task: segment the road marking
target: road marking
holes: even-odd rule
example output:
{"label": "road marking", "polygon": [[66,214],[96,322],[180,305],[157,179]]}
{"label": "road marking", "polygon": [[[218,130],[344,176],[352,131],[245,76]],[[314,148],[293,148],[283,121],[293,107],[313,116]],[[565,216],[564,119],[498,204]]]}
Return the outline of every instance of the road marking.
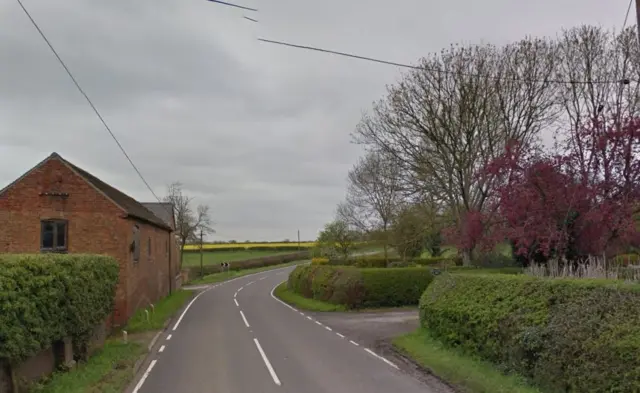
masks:
{"label": "road marking", "polygon": [[151,350],[160,336],[162,332],[162,330],[155,335],[150,343],[149,343],[148,348],[149,352]]}
{"label": "road marking", "polygon": [[173,335],[169,334],[166,339],[167,340],[171,340],[172,336]]}
{"label": "road marking", "polygon": [[251,284],[255,283],[255,281],[253,281],[249,282],[249,283],[244,286],[246,286],[253,285]]}
{"label": "road marking", "polygon": [[325,326],[325,329],[329,331],[333,331],[332,330],[329,326]]}
{"label": "road marking", "polygon": [[298,312],[300,313],[300,315],[304,316],[306,315],[302,312]]}
{"label": "road marking", "polygon": [[239,307],[239,303],[238,303],[236,298],[234,298],[235,305]]}
{"label": "road marking", "polygon": [[383,357],[379,355],[367,348],[364,348],[365,351],[383,361],[389,365],[397,369],[399,369],[399,367],[395,364]]}
{"label": "road marking", "polygon": [[151,371],[154,367],[157,361],[157,360],[154,359],[150,364],[147,369],[138,383],[135,387],[132,393],[137,393],[139,390],[143,385],[145,381],[148,377]]}
{"label": "road marking", "polygon": [[237,290],[234,294],[234,298],[236,298],[238,293],[238,292]]}
{"label": "road marking", "polygon": [[160,353],[164,352],[165,348],[165,345],[162,345],[159,349],[159,351]]}
{"label": "road marking", "polygon": [[238,293],[245,287],[243,286],[241,287],[237,290],[237,294]]}
{"label": "road marking", "polygon": [[267,278],[266,276],[261,278],[258,280],[263,280]]}
{"label": "road marking", "polygon": [[183,319],[187,312],[195,301],[202,295],[210,290],[214,288],[213,286],[207,289],[206,289],[198,294],[191,300],[182,313],[179,318],[176,322],[172,330],[172,332],[176,330]]}
{"label": "road marking", "polygon": [[307,319],[312,321],[313,319],[309,316],[306,317]]}
{"label": "road marking", "polygon": [[276,373],[263,350],[259,342],[255,337],[254,341],[257,348],[270,374],[273,379],[275,384],[279,386],[281,385],[281,383]]}
{"label": "road marking", "polygon": [[322,322],[321,324],[320,322],[316,320],[317,321],[314,321],[316,324],[322,326]]}
{"label": "road marking", "polygon": [[339,336],[339,337],[344,339],[345,337],[345,336],[341,334],[336,332],[336,335]]}
{"label": "road marking", "polygon": [[243,312],[241,310],[240,313],[244,322],[246,326],[246,327],[250,327],[250,326]]}
{"label": "road marking", "polygon": [[360,345],[352,340],[350,340],[350,343],[356,346],[358,346]]}

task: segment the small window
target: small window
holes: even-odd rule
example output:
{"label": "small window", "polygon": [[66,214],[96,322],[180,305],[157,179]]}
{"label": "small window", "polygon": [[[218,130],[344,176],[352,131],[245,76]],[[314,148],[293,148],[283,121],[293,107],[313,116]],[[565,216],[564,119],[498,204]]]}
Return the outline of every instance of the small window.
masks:
{"label": "small window", "polygon": [[41,251],[66,252],[68,245],[67,238],[68,234],[67,229],[67,221],[63,220],[43,220],[41,223]]}
{"label": "small window", "polygon": [[140,231],[138,226],[134,224],[133,233],[133,241],[131,245],[131,250],[133,254],[133,260],[134,262],[138,262],[140,257]]}

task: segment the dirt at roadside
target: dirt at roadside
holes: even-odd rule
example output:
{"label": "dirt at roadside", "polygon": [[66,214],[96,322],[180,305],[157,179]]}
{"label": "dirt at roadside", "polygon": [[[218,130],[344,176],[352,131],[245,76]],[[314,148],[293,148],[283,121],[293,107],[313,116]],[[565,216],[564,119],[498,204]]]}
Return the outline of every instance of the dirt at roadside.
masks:
{"label": "dirt at roadside", "polygon": [[350,339],[374,350],[399,366],[401,370],[424,382],[433,392],[442,393],[456,393],[455,389],[394,350],[391,341],[394,337],[414,331],[419,327],[418,309],[412,310],[382,311],[378,312],[348,312],[312,313],[314,318],[344,335]]}

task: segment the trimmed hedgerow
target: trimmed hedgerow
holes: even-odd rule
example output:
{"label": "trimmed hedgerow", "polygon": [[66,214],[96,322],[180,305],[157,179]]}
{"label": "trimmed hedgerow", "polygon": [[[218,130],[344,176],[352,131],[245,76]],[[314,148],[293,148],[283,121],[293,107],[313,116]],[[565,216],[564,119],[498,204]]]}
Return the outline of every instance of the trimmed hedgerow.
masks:
{"label": "trimmed hedgerow", "polygon": [[420,323],[428,329],[431,335],[450,345],[495,363],[506,371],[519,373],[547,391],[558,392],[637,392],[640,388],[640,286],[617,281],[570,279],[544,279],[522,275],[472,274],[442,274],[425,291],[420,300]]}
{"label": "trimmed hedgerow", "polygon": [[111,257],[94,255],[64,254],[40,254],[8,255],[0,255],[0,359],[5,359],[12,363],[24,360],[66,337],[71,337],[81,357],[85,355],[87,341],[97,325],[103,321],[112,310],[119,271],[119,264]]}
{"label": "trimmed hedgerow", "polygon": [[326,264],[337,266],[353,266],[361,268],[379,268],[403,266],[430,266],[443,268],[448,267],[458,266],[462,264],[461,258],[455,257],[410,258],[405,260],[399,257],[392,257],[386,258],[379,256],[359,256],[346,259],[331,259]]}
{"label": "trimmed hedgerow", "polygon": [[421,294],[431,281],[433,277],[428,269],[420,268],[381,268],[361,269],[343,266],[311,265],[309,266],[298,266],[291,274],[288,281],[288,288],[292,291],[306,297],[335,304],[342,304],[351,309],[369,307],[391,307],[417,304]]}
{"label": "trimmed hedgerow", "polygon": [[[277,265],[310,258],[309,257],[309,251],[303,251],[289,254],[267,256],[240,261],[235,261],[229,262],[230,265],[228,269],[232,271],[237,271]],[[189,271],[189,277],[200,277],[202,271],[202,276],[206,276],[212,274],[219,273],[223,271],[222,267],[219,263],[204,265],[201,270],[201,266],[193,266],[185,267],[185,269]],[[227,267],[223,269],[226,271]]]}

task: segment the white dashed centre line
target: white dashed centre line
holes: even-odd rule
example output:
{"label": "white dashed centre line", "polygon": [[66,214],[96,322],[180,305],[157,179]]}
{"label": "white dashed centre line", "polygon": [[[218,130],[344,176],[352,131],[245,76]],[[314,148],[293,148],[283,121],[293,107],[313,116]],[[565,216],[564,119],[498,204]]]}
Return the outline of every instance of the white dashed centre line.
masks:
{"label": "white dashed centre line", "polygon": [[316,320],[315,323],[320,326],[323,326],[321,322],[320,324],[320,322]]}
{"label": "white dashed centre line", "polygon": [[160,353],[164,352],[165,348],[165,345],[162,345],[159,349],[159,351]]}
{"label": "white dashed centre line", "polygon": [[325,325],[325,329],[329,331],[333,331],[332,330],[330,327],[326,326]]}
{"label": "white dashed centre line", "polygon": [[239,304],[236,298],[234,298],[235,305],[239,307]]}
{"label": "white dashed centre line", "polygon": [[252,285],[255,281],[253,281],[249,282],[249,283],[244,286],[247,286]]}
{"label": "white dashed centre line", "polygon": [[350,343],[356,346],[358,346],[360,345],[352,340],[350,340]]}
{"label": "white dashed centre line", "polygon": [[259,342],[255,337],[254,341],[257,348],[275,384],[279,386],[281,385],[281,383],[276,373],[263,350]]}
{"label": "white dashed centre line", "polygon": [[250,326],[243,312],[241,310],[240,312],[241,316],[246,326],[246,327],[250,327]]}
{"label": "white dashed centre line", "polygon": [[314,320],[309,316],[305,317],[309,320]]}
{"label": "white dashed centre line", "polygon": [[344,339],[345,337],[345,336],[339,333],[336,333],[337,337],[338,335],[339,337]]}
{"label": "white dashed centre line", "polygon": [[169,334],[166,339],[167,340],[171,340],[172,336],[172,334]]}

